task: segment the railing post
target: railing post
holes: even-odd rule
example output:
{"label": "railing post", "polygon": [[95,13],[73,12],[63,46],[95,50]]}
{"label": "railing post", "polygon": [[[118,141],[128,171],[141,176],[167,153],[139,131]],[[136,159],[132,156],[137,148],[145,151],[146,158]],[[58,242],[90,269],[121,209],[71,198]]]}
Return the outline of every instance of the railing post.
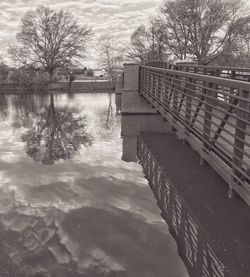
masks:
{"label": "railing post", "polygon": [[164,80],[164,97],[163,101],[164,105],[163,104],[164,108],[164,112],[166,115],[169,111],[169,100],[168,102],[169,98],[169,81],[170,83],[169,73],[165,73]]}
{"label": "railing post", "polygon": [[157,80],[155,72],[153,74],[153,101],[155,101],[157,93]]}
{"label": "railing post", "polygon": [[[228,101],[231,105],[233,103],[234,99],[234,89],[232,88],[231,87]],[[231,77],[230,75],[231,79],[236,79],[236,74],[235,70],[232,70],[231,73]]]}
{"label": "railing post", "polygon": [[141,66],[139,64],[139,70],[138,85],[138,93],[141,94],[142,94],[142,89],[143,85],[142,82],[144,78],[143,77],[143,70]]}
{"label": "railing post", "polygon": [[186,82],[186,87],[184,91],[184,92],[186,95],[186,105],[185,118],[186,126],[185,128],[186,132],[185,132],[188,136],[190,132],[191,121],[192,107],[193,90],[192,92],[193,86],[192,87],[193,79],[191,78],[187,78]]}
{"label": "railing post", "polygon": [[207,85],[207,90],[205,98],[205,110],[204,117],[203,136],[203,140],[204,138],[203,145],[201,155],[201,159],[200,164],[202,165],[204,161],[204,154],[207,154],[209,150],[209,143],[211,140],[211,131],[212,123],[213,105],[215,105],[216,104],[217,92],[213,90],[214,88],[214,84],[210,82]]}
{"label": "railing post", "polygon": [[172,78],[175,78],[176,80],[173,79],[172,94],[173,92],[173,112],[174,116],[173,118],[173,122],[175,125],[178,119],[178,91],[175,89],[178,88],[178,80],[179,76],[177,75],[176,75]]}
{"label": "railing post", "polygon": [[235,132],[234,147],[233,151],[232,172],[232,180],[230,189],[231,191],[229,192],[231,197],[233,184],[238,182],[237,178],[241,178],[241,174],[238,169],[244,169],[242,168],[244,156],[244,150],[246,135],[247,123],[245,122],[249,120],[249,114],[247,110],[249,110],[249,104],[247,100],[250,96],[250,92],[248,91],[244,90],[240,91],[240,97],[246,99],[246,101],[239,99],[238,107],[247,111],[239,110],[236,110],[237,116]]}
{"label": "railing post", "polygon": [[158,77],[158,103],[159,101],[158,105],[162,108],[162,101],[163,89],[163,85],[162,78],[163,78],[161,74],[159,74]]}
{"label": "railing post", "polygon": [[231,79],[235,79],[236,78],[236,74],[235,70],[232,70],[231,73]]}

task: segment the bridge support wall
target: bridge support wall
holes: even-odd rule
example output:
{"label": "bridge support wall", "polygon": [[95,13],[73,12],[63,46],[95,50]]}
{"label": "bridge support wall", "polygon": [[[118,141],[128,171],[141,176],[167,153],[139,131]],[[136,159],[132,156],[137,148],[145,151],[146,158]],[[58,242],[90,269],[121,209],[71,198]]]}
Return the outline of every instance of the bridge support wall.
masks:
{"label": "bridge support wall", "polygon": [[124,64],[124,90],[137,91],[138,91],[139,85],[139,64]]}

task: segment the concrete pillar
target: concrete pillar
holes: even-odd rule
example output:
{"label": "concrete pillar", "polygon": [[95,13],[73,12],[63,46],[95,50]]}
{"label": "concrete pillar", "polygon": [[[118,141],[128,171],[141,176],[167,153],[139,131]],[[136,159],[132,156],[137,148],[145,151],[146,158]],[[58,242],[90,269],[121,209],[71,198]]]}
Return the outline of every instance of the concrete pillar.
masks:
{"label": "concrete pillar", "polygon": [[116,78],[115,91],[117,94],[121,93],[121,91],[124,87],[124,73],[122,72],[120,72],[117,76]]}
{"label": "concrete pillar", "polygon": [[138,91],[139,85],[139,64],[124,64],[124,90],[127,90]]}

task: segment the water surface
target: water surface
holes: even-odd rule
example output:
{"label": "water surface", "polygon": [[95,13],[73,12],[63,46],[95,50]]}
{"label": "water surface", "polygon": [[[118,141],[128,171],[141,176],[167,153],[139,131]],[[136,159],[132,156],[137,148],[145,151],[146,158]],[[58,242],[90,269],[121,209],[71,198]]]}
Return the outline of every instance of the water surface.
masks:
{"label": "water surface", "polygon": [[0,256],[0,276],[24,276],[93,277],[98,276],[167,277],[184,277],[188,275],[184,266],[178,255],[176,244],[169,233],[167,225],[160,216],[160,212],[139,164],[134,162],[129,163],[122,160],[121,118],[118,106],[115,105],[115,96],[107,93],[98,94],[50,95],[0,95]]}

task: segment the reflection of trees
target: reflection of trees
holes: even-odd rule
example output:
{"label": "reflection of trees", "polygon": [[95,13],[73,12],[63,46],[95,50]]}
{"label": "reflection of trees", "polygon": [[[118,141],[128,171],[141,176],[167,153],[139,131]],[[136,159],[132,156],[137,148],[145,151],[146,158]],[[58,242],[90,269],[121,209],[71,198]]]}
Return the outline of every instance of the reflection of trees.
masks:
{"label": "reflection of trees", "polygon": [[73,91],[72,93],[72,90],[69,90],[67,94],[67,96],[69,100],[74,99],[75,95]]}
{"label": "reflection of trees", "polygon": [[33,115],[36,114],[46,106],[48,102],[48,94],[23,94],[15,95],[12,98],[12,106],[14,107],[15,111],[15,116],[13,126],[14,127],[18,128],[22,126],[25,127],[30,127],[32,123],[33,119]]}
{"label": "reflection of trees", "polygon": [[50,95],[50,103],[44,111],[33,114],[33,118],[32,127],[21,137],[26,143],[26,153],[36,161],[40,161],[44,164],[50,165],[61,159],[69,159],[73,157],[81,145],[90,145],[92,142],[92,138],[85,132],[86,120],[84,117],[77,116],[74,112],[66,107],[60,108],[55,107],[53,95]]}
{"label": "reflection of trees", "polygon": [[104,96],[109,98],[102,101],[105,102],[105,106],[100,109],[95,113],[96,117],[97,120],[95,124],[99,127],[98,130],[98,134],[95,134],[103,140],[111,140],[115,136],[117,131],[119,132],[119,118],[114,112],[114,94],[111,93]]}
{"label": "reflection of trees", "polygon": [[112,95],[110,92],[108,95],[109,99],[109,103],[108,107],[107,116],[105,124],[105,128],[109,130],[111,129],[114,123],[113,107],[112,106]]}
{"label": "reflection of trees", "polygon": [[9,106],[8,103],[8,99],[7,95],[1,94],[0,95],[0,115],[2,119],[5,119],[8,115],[8,110]]}

